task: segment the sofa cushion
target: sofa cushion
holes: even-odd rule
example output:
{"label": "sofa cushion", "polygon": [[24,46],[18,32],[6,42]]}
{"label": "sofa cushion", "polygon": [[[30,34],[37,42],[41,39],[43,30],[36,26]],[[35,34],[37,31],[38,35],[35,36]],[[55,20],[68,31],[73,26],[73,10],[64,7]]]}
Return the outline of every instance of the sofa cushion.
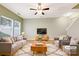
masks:
{"label": "sofa cushion", "polygon": [[20,41],[18,41],[13,44],[12,45],[12,52],[15,52],[23,46],[23,44],[22,40]]}
{"label": "sofa cushion", "polygon": [[12,43],[12,45],[15,41],[13,37],[11,39]]}
{"label": "sofa cushion", "polygon": [[21,40],[22,45],[25,45],[26,44],[26,40]]}
{"label": "sofa cushion", "polygon": [[12,41],[10,37],[4,37],[0,39],[0,42],[7,42],[12,43]]}
{"label": "sofa cushion", "polygon": [[17,41],[23,40],[23,36],[21,35],[19,36],[17,36]]}
{"label": "sofa cushion", "polygon": [[13,37],[15,43],[17,41],[17,37]]}

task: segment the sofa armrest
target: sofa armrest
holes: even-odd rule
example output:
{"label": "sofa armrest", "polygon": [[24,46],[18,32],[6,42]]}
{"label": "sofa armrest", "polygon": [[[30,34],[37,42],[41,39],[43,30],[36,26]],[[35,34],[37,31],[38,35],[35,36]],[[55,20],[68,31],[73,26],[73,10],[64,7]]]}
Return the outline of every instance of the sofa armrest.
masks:
{"label": "sofa armrest", "polygon": [[0,42],[0,53],[10,53],[11,51],[11,49],[12,43],[6,42]]}

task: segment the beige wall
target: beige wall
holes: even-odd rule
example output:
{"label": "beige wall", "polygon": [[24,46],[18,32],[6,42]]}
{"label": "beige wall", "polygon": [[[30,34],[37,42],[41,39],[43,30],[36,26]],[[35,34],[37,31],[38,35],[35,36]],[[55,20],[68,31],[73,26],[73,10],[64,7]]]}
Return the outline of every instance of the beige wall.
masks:
{"label": "beige wall", "polygon": [[77,38],[79,41],[79,18],[78,18],[67,31],[68,35],[72,36],[73,38]]}
{"label": "beige wall", "polygon": [[21,22],[21,29],[22,27],[21,32],[23,31],[23,18],[17,15],[5,7],[0,4],[0,16],[4,16],[8,18],[10,18],[14,20],[16,20],[20,22]]}
{"label": "beige wall", "polygon": [[24,21],[24,32],[26,32],[28,39],[33,39],[36,33],[37,28],[47,28],[47,34],[48,34],[50,38],[54,38],[52,37],[58,36],[65,32],[66,27],[69,25],[70,21],[68,19],[63,17],[64,18],[40,18],[26,19]]}

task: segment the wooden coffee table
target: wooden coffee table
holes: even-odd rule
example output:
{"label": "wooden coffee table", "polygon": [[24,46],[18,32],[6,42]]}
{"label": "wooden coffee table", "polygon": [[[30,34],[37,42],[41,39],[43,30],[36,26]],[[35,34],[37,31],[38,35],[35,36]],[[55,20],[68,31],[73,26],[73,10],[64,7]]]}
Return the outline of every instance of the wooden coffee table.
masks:
{"label": "wooden coffee table", "polygon": [[47,49],[47,48],[46,44],[42,44],[36,45],[38,44],[32,44],[31,49],[31,50],[33,53],[33,55],[38,53],[42,53],[42,54],[46,55]]}

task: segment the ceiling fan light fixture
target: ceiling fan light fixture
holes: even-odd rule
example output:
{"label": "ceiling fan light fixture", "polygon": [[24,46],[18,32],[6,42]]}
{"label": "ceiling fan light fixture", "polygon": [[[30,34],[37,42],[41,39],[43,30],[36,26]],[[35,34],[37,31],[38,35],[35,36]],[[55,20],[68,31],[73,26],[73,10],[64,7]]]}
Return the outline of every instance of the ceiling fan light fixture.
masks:
{"label": "ceiling fan light fixture", "polygon": [[40,14],[42,13],[42,10],[37,10],[37,13]]}
{"label": "ceiling fan light fixture", "polygon": [[46,9],[46,7],[42,7],[41,3],[38,3],[37,8],[30,8],[30,10],[35,10],[36,11],[35,15],[40,14],[44,15],[46,14],[42,11],[49,10],[48,6]]}

